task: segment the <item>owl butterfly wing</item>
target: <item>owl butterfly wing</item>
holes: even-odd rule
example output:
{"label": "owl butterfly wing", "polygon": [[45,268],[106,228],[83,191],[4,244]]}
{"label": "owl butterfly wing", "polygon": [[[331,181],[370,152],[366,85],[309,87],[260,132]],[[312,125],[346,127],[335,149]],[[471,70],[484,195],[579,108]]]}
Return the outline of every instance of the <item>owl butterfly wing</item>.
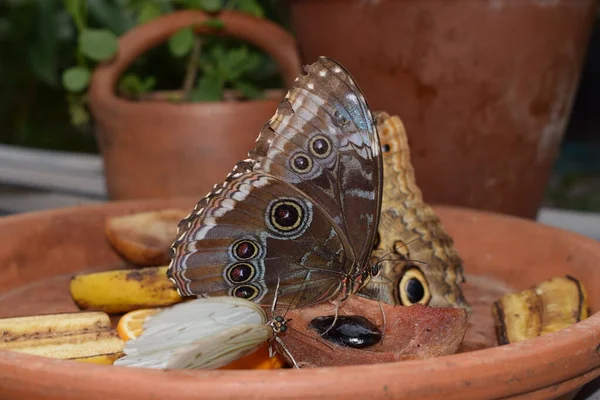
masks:
{"label": "owl butterfly wing", "polygon": [[343,276],[342,271],[344,264],[344,246],[331,221],[318,205],[313,203],[294,187],[272,176],[259,172],[250,171],[240,162],[226,181],[200,202],[194,212],[180,223],[180,235],[173,245],[173,258],[167,274],[175,283],[180,293],[185,296],[216,296],[227,295],[239,297],[269,305],[273,304],[276,291],[279,305],[296,306],[320,302],[335,295],[339,290]]}
{"label": "owl butterfly wing", "polygon": [[255,148],[249,155],[258,162],[254,169],[278,177],[300,189],[311,201],[320,205],[328,216],[332,218],[337,229],[348,242],[345,248],[349,261],[355,261],[354,266],[360,270],[370,254],[378,222],[382,191],[382,169],[379,139],[373,117],[364,96],[351,76],[340,64],[322,56],[316,63],[305,67],[307,74],[299,77],[272,119],[261,131]]}
{"label": "owl butterfly wing", "polygon": [[379,274],[375,277],[361,290],[361,294],[394,305],[426,304],[435,307],[447,307],[458,306],[470,309],[464,297],[460,285],[464,281],[462,261],[453,245],[453,240],[446,232],[439,218],[430,206],[423,202],[422,194],[416,183],[413,166],[410,161],[410,153],[406,132],[400,118],[379,112],[376,115],[382,148],[384,184],[381,216],[378,231],[378,244],[372,254],[374,259],[382,259]]}
{"label": "owl butterfly wing", "polygon": [[198,299],[174,305],[147,319],[144,324],[144,331],[138,338],[127,341],[124,348],[125,356],[115,361],[115,365],[161,369],[180,368],[184,369],[211,368],[219,368],[255,350],[273,336],[273,330],[267,323],[267,316],[260,306],[246,300],[233,297],[215,297],[208,299]]}

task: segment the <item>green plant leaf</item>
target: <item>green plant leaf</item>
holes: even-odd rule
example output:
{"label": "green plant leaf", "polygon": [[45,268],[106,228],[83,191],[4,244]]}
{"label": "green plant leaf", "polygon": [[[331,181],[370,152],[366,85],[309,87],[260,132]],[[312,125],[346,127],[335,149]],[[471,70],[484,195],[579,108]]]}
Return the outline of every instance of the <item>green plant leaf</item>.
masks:
{"label": "green plant leaf", "polygon": [[87,68],[79,66],[75,66],[67,69],[63,72],[62,79],[63,86],[70,92],[79,92],[83,90],[88,86],[90,79],[90,72]]}
{"label": "green plant leaf", "polygon": [[193,30],[191,27],[187,27],[181,29],[172,35],[168,43],[168,46],[172,54],[177,57],[182,57],[188,54],[193,46],[194,36]]}
{"label": "green plant leaf", "polygon": [[212,29],[223,29],[225,26],[224,22],[221,19],[217,18],[212,18],[210,19],[205,21],[200,24],[204,26],[208,27]]}
{"label": "green plant leaf", "polygon": [[150,76],[145,78],[142,82],[141,87],[141,93],[145,93],[150,91],[154,89],[156,86],[156,82],[157,84],[156,78],[152,76]]}
{"label": "green plant leaf", "polygon": [[147,92],[151,90],[155,87],[156,83],[156,78],[152,76],[142,79],[138,75],[132,74],[125,74],[121,79],[119,83],[119,93],[124,96],[133,98],[138,97],[142,94]]}
{"label": "green plant leaf", "polygon": [[80,12],[79,3],[80,0],[63,0],[63,2],[67,11],[72,15],[76,15]]}
{"label": "green plant leaf", "polygon": [[82,127],[88,124],[90,120],[90,116],[84,104],[77,102],[71,102],[68,107],[70,116],[71,123],[76,127]]}
{"label": "green plant leaf", "polygon": [[264,94],[259,88],[254,85],[247,82],[235,82],[234,87],[242,93],[246,98],[254,100],[263,98]]}
{"label": "green plant leaf", "polygon": [[93,16],[101,26],[105,26],[118,35],[122,34],[131,27],[129,21],[127,21],[126,15],[118,6],[115,1],[101,0],[86,0],[88,3],[88,12],[91,18]]}
{"label": "green plant leaf", "polygon": [[199,79],[197,87],[190,93],[190,99],[192,102],[213,101],[220,101],[223,97],[224,85],[222,81],[216,77],[209,75],[204,75]]}
{"label": "green plant leaf", "polygon": [[84,30],[86,17],[84,14],[82,5],[84,0],[63,0],[65,7],[67,11],[71,16],[78,30],[80,31]]}
{"label": "green plant leaf", "polygon": [[236,80],[244,73],[245,69],[245,65],[248,59],[249,55],[247,47],[243,46],[236,48],[231,49],[224,55],[226,56],[220,58],[221,67],[227,80],[232,81]]}
{"label": "green plant leaf", "polygon": [[81,32],[79,39],[79,48],[84,55],[95,61],[102,61],[110,59],[117,52],[118,46],[118,40],[116,35],[111,31],[104,29],[86,29]]}
{"label": "green plant leaf", "polygon": [[236,0],[232,2],[232,8],[244,12],[259,18],[264,18],[264,11],[260,4],[255,0]]}
{"label": "green plant leaf", "polygon": [[244,73],[255,70],[256,69],[260,66],[262,60],[260,54],[256,52],[248,52],[248,53],[243,63],[243,69]]}
{"label": "green plant leaf", "polygon": [[143,24],[148,22],[162,15],[162,11],[159,5],[155,3],[151,2],[146,2],[148,3],[143,4],[139,12],[138,17],[138,24]]}
{"label": "green plant leaf", "polygon": [[220,10],[222,6],[222,4],[221,0],[199,0],[199,7],[203,10],[209,12],[216,12]]}

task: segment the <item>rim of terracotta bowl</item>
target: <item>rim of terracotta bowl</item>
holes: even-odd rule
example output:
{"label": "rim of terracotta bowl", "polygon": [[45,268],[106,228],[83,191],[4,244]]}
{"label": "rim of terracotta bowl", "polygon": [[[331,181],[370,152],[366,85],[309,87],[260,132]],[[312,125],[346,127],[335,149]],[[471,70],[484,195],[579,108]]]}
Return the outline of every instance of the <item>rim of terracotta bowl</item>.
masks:
{"label": "rim of terracotta bowl", "polygon": [[[446,399],[475,399],[500,398],[528,393],[535,398],[546,398],[552,394],[556,396],[579,387],[600,375],[600,311],[585,320],[559,331],[519,343],[422,360],[403,361],[383,364],[308,369],[252,370],[237,370],[165,371],[117,366],[80,363],[75,367],[73,363],[8,351],[0,351],[0,387],[10,387],[11,382],[21,382],[28,376],[40,397],[56,391],[53,382],[71,382],[66,388],[76,397],[78,388],[84,388],[91,398],[107,398],[121,390],[131,399],[149,398],[158,394],[167,394],[178,400],[204,398],[278,398],[345,398],[349,397],[376,399],[390,398],[433,399],[442,396]],[[486,223],[514,224],[516,229],[540,225],[549,230],[571,237],[600,257],[600,242],[575,233],[515,217],[457,207],[434,206],[442,214],[457,214],[465,218],[475,216]],[[83,206],[4,217],[13,223],[51,213],[70,213],[77,209],[105,209],[107,205]],[[158,208],[176,204],[173,200],[144,202],[134,201],[112,202],[112,207],[124,208],[134,205],[154,205]]]}

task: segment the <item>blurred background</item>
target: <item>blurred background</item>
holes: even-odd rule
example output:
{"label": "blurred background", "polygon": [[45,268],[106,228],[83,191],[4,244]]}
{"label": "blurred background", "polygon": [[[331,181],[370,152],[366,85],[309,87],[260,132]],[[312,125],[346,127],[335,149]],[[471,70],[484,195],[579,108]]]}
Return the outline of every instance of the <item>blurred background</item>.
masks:
{"label": "blurred background", "polygon": [[[3,0],[0,4],[0,208],[3,215],[91,202],[132,198],[203,194],[250,148],[262,124],[272,115],[295,69],[288,65],[313,62],[319,54],[336,58],[352,72],[374,109],[383,109],[400,116],[408,129],[417,178],[427,201],[491,210],[541,220],[600,238],[600,98],[600,12],[596,0],[503,2],[499,1],[415,1],[391,2],[239,0]],[[119,48],[118,40],[149,23],[161,38],[133,57],[114,80],[114,88],[108,88],[121,103],[106,99],[106,90],[89,90],[98,66],[124,57],[125,49]],[[259,20],[297,40],[294,45],[275,54],[272,48],[290,45],[273,32],[254,42],[243,39],[253,35],[231,33],[222,12],[237,12]],[[185,171],[202,170],[202,160],[215,151],[228,156],[216,161],[218,167],[202,186],[178,193],[178,188],[155,192],[135,187],[134,181],[144,180],[151,188],[167,187],[167,181],[184,180]],[[171,31],[161,27],[161,20],[181,10],[203,12],[206,20]],[[198,154],[185,153],[188,164],[175,166],[170,157],[184,151],[174,147],[178,133],[191,127],[192,131],[180,140]],[[122,160],[141,160],[144,156],[161,157],[162,171],[148,173],[140,180],[140,170],[146,167]],[[140,111],[139,104],[148,104],[161,111]],[[186,124],[177,125],[183,118],[173,106],[186,112]],[[146,149],[144,142],[157,142],[158,150]],[[161,139],[148,132],[159,125]],[[134,147],[134,153],[123,153],[121,146]],[[251,113],[261,117],[256,121],[243,118]]]}

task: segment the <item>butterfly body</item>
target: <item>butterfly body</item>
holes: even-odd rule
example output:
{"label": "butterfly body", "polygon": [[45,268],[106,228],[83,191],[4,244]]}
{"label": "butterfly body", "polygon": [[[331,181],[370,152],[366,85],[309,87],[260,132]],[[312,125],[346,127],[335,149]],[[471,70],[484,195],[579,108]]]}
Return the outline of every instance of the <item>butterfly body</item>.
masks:
{"label": "butterfly body", "polygon": [[265,124],[248,159],[238,163],[222,184],[216,185],[210,193],[199,201],[192,213],[179,224],[178,238],[172,245],[172,260],[167,274],[183,296],[209,296],[227,295],[240,297],[263,304],[272,303],[276,283],[280,282],[278,296],[280,304],[294,307],[322,302],[341,294],[345,296],[357,291],[362,287],[369,272],[367,265],[379,220],[382,185],[382,166],[379,141],[374,120],[364,97],[348,72],[332,59],[322,58],[306,68],[307,74],[299,77],[269,122]]}
{"label": "butterfly body", "polygon": [[459,285],[464,281],[462,260],[453,245],[453,241],[443,227],[440,219],[429,205],[424,202],[422,194],[416,183],[414,171],[410,159],[408,140],[403,124],[398,117],[379,112],[376,116],[383,151],[384,185],[381,215],[378,232],[378,242],[373,252],[373,263],[380,259],[380,272],[359,292],[364,296],[377,299],[393,305],[404,305],[421,304],[437,307],[448,307],[457,306],[469,308]]}

